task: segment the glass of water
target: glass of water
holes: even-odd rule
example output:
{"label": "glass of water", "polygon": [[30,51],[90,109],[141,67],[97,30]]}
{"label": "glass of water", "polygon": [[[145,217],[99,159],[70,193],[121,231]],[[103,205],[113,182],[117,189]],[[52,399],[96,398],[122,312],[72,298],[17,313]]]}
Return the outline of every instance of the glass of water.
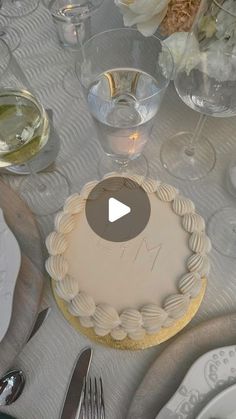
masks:
{"label": "glass of water", "polygon": [[[79,51],[79,55],[76,64],[76,72],[82,86],[88,104],[89,110],[93,118],[99,141],[105,153],[104,157],[99,161],[99,172],[100,176],[112,171],[131,172],[146,176],[147,172],[147,163],[142,153],[144,147],[150,138],[152,127],[173,71],[173,61],[170,51],[157,37],[153,36],[146,38],[134,29],[114,29],[96,35],[85,43]],[[169,64],[165,72],[159,64],[160,54],[164,55]]]}

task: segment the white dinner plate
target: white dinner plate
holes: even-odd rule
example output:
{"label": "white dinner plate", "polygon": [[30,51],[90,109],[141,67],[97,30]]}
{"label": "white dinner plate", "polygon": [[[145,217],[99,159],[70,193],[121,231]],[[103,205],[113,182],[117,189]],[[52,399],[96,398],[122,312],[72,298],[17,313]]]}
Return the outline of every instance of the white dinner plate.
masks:
{"label": "white dinner plate", "polygon": [[0,207],[0,343],[5,335],[8,329],[10,322],[12,313],[13,305],[13,300],[16,283],[21,264],[21,255],[19,246],[17,241],[15,237],[7,225],[3,216],[3,212]]}
{"label": "white dinner plate", "polygon": [[[206,353],[195,361],[187,373],[179,388],[160,412],[155,419],[199,419],[198,415],[209,402],[214,399],[226,388],[228,388],[236,383],[236,346],[228,346],[226,347],[217,348]],[[204,419],[229,419],[222,416],[204,416]],[[235,394],[235,407],[236,405],[236,392]],[[236,412],[234,419],[236,419]]]}
{"label": "white dinner plate", "polygon": [[228,388],[220,393],[210,401],[197,417],[196,419],[236,419],[236,384]]}

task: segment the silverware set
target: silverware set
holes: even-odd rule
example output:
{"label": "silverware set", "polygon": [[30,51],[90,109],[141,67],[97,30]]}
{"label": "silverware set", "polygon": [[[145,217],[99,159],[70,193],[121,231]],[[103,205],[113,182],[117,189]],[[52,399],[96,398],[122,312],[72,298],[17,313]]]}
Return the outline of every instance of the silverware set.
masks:
{"label": "silverware set", "polygon": [[70,380],[60,416],[60,419],[105,419],[105,410],[103,386],[101,376],[99,379],[95,378],[88,378],[93,352],[91,348],[85,348],[78,356],[74,366]]}
{"label": "silverware set", "polygon": [[[66,394],[62,409],[60,416],[60,419],[105,419],[105,410],[103,386],[102,378],[87,379],[91,363],[93,352],[91,348],[84,348],[78,356],[73,369]],[[16,401],[23,391],[26,379],[22,370],[12,370],[0,379],[0,406],[9,405]],[[27,342],[33,337],[47,318],[51,308],[48,308],[39,313]],[[15,419],[11,416],[0,412],[0,419]]]}

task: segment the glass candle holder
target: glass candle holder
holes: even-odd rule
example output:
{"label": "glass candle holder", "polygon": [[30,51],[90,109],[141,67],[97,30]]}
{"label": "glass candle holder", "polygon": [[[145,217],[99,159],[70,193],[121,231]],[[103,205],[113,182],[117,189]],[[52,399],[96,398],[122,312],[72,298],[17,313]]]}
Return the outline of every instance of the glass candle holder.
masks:
{"label": "glass candle holder", "polygon": [[93,12],[100,6],[103,0],[94,0],[90,1],[86,0],[83,0],[79,2],[75,0],[51,0],[49,4],[49,8],[55,25],[58,37],[60,44],[64,47],[76,48],[84,43],[84,41],[90,37],[91,28],[90,27],[90,17]]}

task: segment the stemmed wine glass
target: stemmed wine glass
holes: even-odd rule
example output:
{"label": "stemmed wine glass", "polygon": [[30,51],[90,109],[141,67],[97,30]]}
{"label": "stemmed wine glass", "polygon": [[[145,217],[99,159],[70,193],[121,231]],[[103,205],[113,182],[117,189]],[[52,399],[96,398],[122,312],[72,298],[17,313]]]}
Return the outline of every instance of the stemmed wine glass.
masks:
{"label": "stemmed wine glass", "polygon": [[[142,150],[149,139],[155,118],[172,75],[173,67],[173,62],[171,53],[161,40],[154,36],[146,38],[134,29],[114,29],[96,35],[86,42],[79,50],[76,65],[76,72],[83,89],[90,113],[91,113],[100,143],[105,153],[99,163],[98,171],[101,177],[107,172],[137,173],[145,178],[148,168],[147,162],[142,154]],[[160,54],[164,55],[169,64],[167,69],[163,70],[159,63]]]}
{"label": "stemmed wine glass", "polygon": [[0,149],[0,168],[5,168],[16,165],[27,164],[31,175],[24,179],[20,187],[20,194],[27,198],[27,202],[35,214],[41,215],[56,212],[63,204],[69,193],[69,188],[65,177],[58,173],[54,176],[51,174],[36,174],[31,165],[31,161],[47,143],[50,133],[50,126],[48,116],[42,105],[35,96],[33,90],[30,86],[23,72],[13,56],[9,48],[5,42],[0,39]]}
{"label": "stemmed wine glass", "polygon": [[[165,141],[161,149],[161,161],[165,168],[174,176],[186,180],[197,180],[203,178],[214,168],[216,160],[215,149],[208,139],[204,138],[202,132],[208,116],[219,117],[230,117],[236,115],[236,2],[232,0],[203,0],[200,5],[200,9],[192,29],[187,38],[186,47],[179,66],[176,72],[175,85],[177,93],[187,106],[201,113],[199,121],[193,133],[186,132],[180,133]],[[228,8],[223,6],[228,4]]]}
{"label": "stemmed wine glass", "polygon": [[40,0],[0,0],[0,14],[3,16],[12,18],[16,18],[25,16],[33,12],[38,6]]}
{"label": "stemmed wine glass", "polygon": [[[201,3],[200,10],[192,30],[188,37],[186,48],[177,72],[175,83],[177,93],[188,106],[202,114],[194,133],[178,134],[164,143],[161,152],[161,158],[164,165],[174,176],[184,179],[193,180],[203,178],[215,165],[215,150],[208,140],[202,136],[202,130],[208,115],[216,117],[230,117],[236,115],[236,0],[208,0]],[[210,220],[208,227],[209,235],[215,248],[223,255],[236,258],[236,207],[227,207],[217,211]]]}

